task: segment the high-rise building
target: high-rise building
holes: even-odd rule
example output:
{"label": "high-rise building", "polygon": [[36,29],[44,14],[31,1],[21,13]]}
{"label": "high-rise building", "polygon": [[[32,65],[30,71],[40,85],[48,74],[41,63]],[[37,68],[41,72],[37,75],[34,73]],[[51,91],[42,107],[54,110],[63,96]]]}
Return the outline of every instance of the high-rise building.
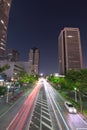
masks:
{"label": "high-rise building", "polygon": [[8,60],[10,61],[14,61],[15,62],[19,60],[19,52],[17,50],[11,49],[8,51]]}
{"label": "high-rise building", "polygon": [[81,43],[80,36],[80,32],[78,28],[64,28],[60,33],[59,37],[58,38],[58,49],[59,65],[59,73],[62,74],[66,74],[67,70],[74,69],[74,70],[78,70],[82,68],[82,52]]}
{"label": "high-rise building", "polygon": [[39,49],[34,47],[35,48],[30,49],[29,56],[29,73],[32,74],[38,74],[39,72],[39,58],[40,54]]}
{"label": "high-rise building", "polygon": [[5,56],[6,50],[6,43],[7,41],[6,42],[7,38],[7,30],[9,17],[9,13],[11,5],[11,0],[0,0],[0,57],[1,57]]}

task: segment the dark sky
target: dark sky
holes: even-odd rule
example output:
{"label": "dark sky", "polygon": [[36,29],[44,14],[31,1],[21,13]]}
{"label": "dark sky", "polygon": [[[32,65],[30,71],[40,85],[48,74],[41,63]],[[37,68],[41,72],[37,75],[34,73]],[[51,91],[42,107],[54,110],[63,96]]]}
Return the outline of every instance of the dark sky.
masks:
{"label": "dark sky", "polygon": [[70,1],[66,0],[13,0],[9,19],[8,34],[7,44],[7,48],[12,48],[17,49],[20,53],[20,60],[24,61],[28,61],[28,55],[30,48],[34,47],[34,46],[40,49],[40,72],[44,72],[42,73],[47,74],[58,72],[58,36],[62,28],[63,29],[65,27],[78,27],[80,30],[82,46],[83,57],[83,61],[84,67],[87,67],[87,51],[86,53],[87,47],[87,4],[83,1],[81,2],[77,0]]}

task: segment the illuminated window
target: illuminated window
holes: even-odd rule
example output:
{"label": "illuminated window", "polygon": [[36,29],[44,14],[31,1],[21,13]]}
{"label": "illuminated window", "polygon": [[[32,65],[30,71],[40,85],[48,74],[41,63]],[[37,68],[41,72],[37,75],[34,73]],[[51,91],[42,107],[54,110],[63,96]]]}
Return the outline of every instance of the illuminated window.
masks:
{"label": "illuminated window", "polygon": [[12,55],[12,53],[9,53],[9,55]]}
{"label": "illuminated window", "polygon": [[0,48],[3,50],[5,50],[5,48],[1,47]]}
{"label": "illuminated window", "polygon": [[5,40],[1,38],[1,41],[5,42]]}
{"label": "illuminated window", "polygon": [[8,27],[4,26],[4,29],[7,30],[7,28]]}
{"label": "illuminated window", "polygon": [[4,46],[5,46],[5,45],[2,41],[0,44]]}
{"label": "illuminated window", "polygon": [[9,5],[11,4],[7,3],[8,6],[11,6]]}
{"label": "illuminated window", "polygon": [[1,23],[4,24],[4,22],[5,21],[1,20]]}
{"label": "illuminated window", "polygon": [[69,38],[70,38],[74,37],[71,35],[66,36]]}

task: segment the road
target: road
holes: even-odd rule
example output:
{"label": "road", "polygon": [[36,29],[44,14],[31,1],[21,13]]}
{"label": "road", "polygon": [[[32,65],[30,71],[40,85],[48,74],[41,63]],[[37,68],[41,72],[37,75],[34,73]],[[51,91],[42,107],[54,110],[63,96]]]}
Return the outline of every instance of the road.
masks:
{"label": "road", "polygon": [[55,116],[58,121],[57,121],[60,127],[60,130],[87,130],[87,122],[83,120],[83,119],[78,112],[77,114],[72,114],[68,113],[68,112],[65,107],[64,104],[65,99],[62,97],[61,96],[59,93],[54,90],[50,84],[45,81],[44,81],[46,92],[48,96],[48,97],[51,101],[53,104]]}
{"label": "road", "polygon": [[[10,129],[11,130],[12,125],[13,123],[16,124],[17,123],[18,124],[19,121],[18,120],[19,116],[21,118],[23,114],[26,109],[26,107],[24,106],[28,105],[25,103],[29,102],[28,104],[31,104],[30,103],[29,98],[30,99],[31,97],[32,99],[33,85],[32,88],[27,92],[20,97],[17,101],[13,103],[14,104],[10,106],[12,107],[8,107],[6,111],[2,114],[0,116],[0,130],[4,130],[8,129],[9,130]],[[6,107],[9,106],[9,102],[6,106]],[[16,129],[14,128],[12,128],[12,130]],[[17,120],[18,122],[16,122],[16,118]],[[36,88],[35,86],[34,91]],[[19,128],[18,130],[20,130]]]}
{"label": "road", "polygon": [[79,113],[75,114],[69,114],[64,105],[64,103],[65,99],[54,89],[53,88],[45,79],[41,79],[33,90],[26,98],[22,97],[21,97],[19,101],[14,104],[11,108],[1,116],[0,117],[0,130],[87,130],[87,122],[81,117]]}
{"label": "road", "polygon": [[6,129],[7,130],[22,130],[27,119],[29,114],[31,111],[33,105],[36,97],[38,93],[41,86],[42,85],[37,84],[39,85],[36,85],[36,87],[34,89],[29,95],[25,101],[20,109],[15,116]]}
{"label": "road", "polygon": [[75,114],[72,114],[68,113],[68,112],[65,107],[64,104],[65,99],[54,89],[53,88],[46,80],[42,80],[44,81],[40,81],[42,82],[42,86],[39,93],[36,101],[34,107],[32,114],[31,120],[27,121],[25,128],[22,130],[87,130],[87,122],[81,117],[79,113]]}

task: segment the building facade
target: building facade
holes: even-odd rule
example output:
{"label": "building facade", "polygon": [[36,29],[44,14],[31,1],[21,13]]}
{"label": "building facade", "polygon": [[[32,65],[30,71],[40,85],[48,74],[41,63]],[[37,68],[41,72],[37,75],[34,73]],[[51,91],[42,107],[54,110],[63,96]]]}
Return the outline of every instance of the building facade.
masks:
{"label": "building facade", "polygon": [[39,58],[40,54],[39,49],[34,47],[35,48],[30,49],[29,56],[29,74],[38,74],[39,72]]}
{"label": "building facade", "polygon": [[19,61],[19,55],[20,55],[18,51],[13,49],[9,49],[8,53],[8,57],[9,61],[14,61],[15,62]]}
{"label": "building facade", "polygon": [[[23,72],[29,73],[28,69],[29,70],[29,66],[28,65],[29,65],[29,61],[28,63],[22,62],[12,62],[5,60],[4,61],[0,61],[0,67],[1,67],[5,65],[9,65],[9,69],[6,70],[1,73],[1,75],[4,74],[7,76],[7,80],[15,79],[15,81],[18,77],[18,74],[22,72]],[[28,68],[26,67],[28,66]]]}
{"label": "building facade", "polygon": [[82,50],[81,45],[80,32],[78,28],[64,28],[60,33],[59,37],[58,38],[58,49],[59,65],[59,74],[66,74],[67,71],[71,69],[78,70],[82,68]]}
{"label": "building facade", "polygon": [[11,4],[11,0],[0,0],[0,56],[3,56],[1,57],[5,56],[6,50],[6,44],[7,40],[6,42],[7,38],[7,31],[8,25],[9,15]]}

